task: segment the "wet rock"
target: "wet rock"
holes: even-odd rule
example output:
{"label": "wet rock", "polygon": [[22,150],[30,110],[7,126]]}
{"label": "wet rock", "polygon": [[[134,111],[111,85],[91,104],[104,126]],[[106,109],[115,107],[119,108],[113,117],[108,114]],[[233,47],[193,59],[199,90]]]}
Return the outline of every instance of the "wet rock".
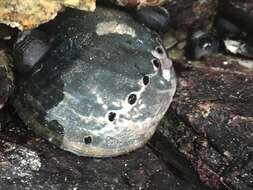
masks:
{"label": "wet rock", "polygon": [[224,45],[222,40],[221,40],[215,36],[213,34],[201,31],[197,31],[190,35],[189,38],[186,43],[185,52],[186,57],[191,60],[198,59],[203,58],[201,57],[207,56],[218,53],[222,51]]}
{"label": "wet rock", "polygon": [[217,17],[214,24],[219,36],[222,38],[232,37],[240,37],[240,36],[242,32],[241,28],[236,24],[234,23],[230,20],[222,16],[217,16]]}
{"label": "wet rock", "polygon": [[11,28],[11,27],[4,24],[0,24],[0,40],[6,42],[4,43],[10,42],[11,45],[16,39],[18,31],[17,29]]}
{"label": "wet rock", "polygon": [[14,79],[12,71],[13,61],[7,50],[3,49],[0,49],[0,109],[4,106],[5,102],[6,102],[13,91],[14,84]]}
{"label": "wet rock", "polygon": [[193,190],[198,189],[196,184],[190,183],[182,179],[177,177],[170,171],[171,167],[169,166],[157,156],[155,151],[151,148],[146,146],[130,154],[116,158],[100,159],[95,159],[76,156],[67,152],[61,150],[55,147],[41,139],[37,138],[31,131],[26,128],[13,112],[5,108],[5,113],[0,120],[1,121],[0,140],[0,189],[25,189],[29,190],[36,189],[47,189],[51,190],[66,189],[84,189],[95,190],[118,189],[127,190],[131,189],[166,190]]}
{"label": "wet rock", "polygon": [[186,59],[185,56],[185,48],[187,44],[187,34],[185,31],[181,30],[176,30],[170,29],[169,31],[165,33],[163,40],[164,45],[171,59],[175,60],[178,59]]}
{"label": "wet rock", "polygon": [[177,38],[176,33],[174,30],[169,30],[164,36],[163,42],[166,49],[166,50],[170,50],[171,49],[177,44],[180,42],[180,39]]}
{"label": "wet rock", "polygon": [[135,17],[140,22],[144,24],[148,27],[155,31],[160,32],[166,32],[169,28],[170,20],[170,16],[168,11],[164,8],[160,6],[156,7],[145,7],[138,10],[137,11]]}
{"label": "wet rock", "polygon": [[234,40],[228,39],[226,40],[225,41],[225,46],[227,50],[231,53],[236,55],[239,56],[251,59],[253,58],[253,44],[248,43],[240,40]]}
{"label": "wet rock", "polygon": [[208,0],[204,1],[200,0],[194,1],[196,0],[174,0],[174,1],[166,3],[163,7],[165,7],[170,13],[172,22],[175,28],[181,30],[190,31],[199,29],[203,29],[210,28],[212,25],[213,20],[216,13],[216,8],[217,4],[215,0]]}
{"label": "wet rock", "polygon": [[[0,146],[2,147],[2,148],[0,156],[0,163],[1,167],[0,171],[1,175],[1,180],[5,181],[11,181],[18,178],[22,178],[24,180],[30,180],[33,174],[34,173],[40,170],[41,165],[41,161],[37,153],[28,149],[9,142],[6,142],[2,141]],[[4,151],[3,153],[2,151],[3,149]]]}
{"label": "wet rock", "polygon": [[228,19],[234,22],[240,26],[243,29],[247,31],[252,32],[253,30],[253,6],[252,1],[246,0],[225,0],[223,1],[219,1],[219,12],[220,14],[225,16]]}
{"label": "wet rock", "polygon": [[253,100],[251,95],[253,90],[253,77],[252,70],[243,66],[240,59],[233,57],[233,58],[220,55],[212,56],[200,62],[183,63],[178,74],[178,86],[176,95],[168,116],[164,118],[159,130],[168,140],[175,147],[191,161],[201,180],[213,189],[252,189],[252,134]]}
{"label": "wet rock", "polygon": [[9,25],[13,27],[17,27],[22,30],[25,29],[29,29],[37,27],[39,24],[47,22],[52,19],[56,16],[58,11],[62,10],[63,6],[71,7],[81,9],[81,10],[92,11],[95,9],[95,0],[79,0],[75,1],[69,0],[60,1],[56,0],[48,1],[50,0],[40,0],[36,1],[30,0],[4,0],[0,2],[0,22]]}
{"label": "wet rock", "polygon": [[37,63],[44,57],[49,50],[51,46],[53,39],[51,39],[46,35],[48,34],[41,32],[43,31],[35,30],[31,30],[33,31],[28,31],[19,33],[19,37],[14,45],[14,52],[15,62],[14,60],[15,69],[20,73],[25,74],[32,70],[32,69],[35,65]]}
{"label": "wet rock", "polygon": [[[147,145],[133,153],[116,158],[102,159],[93,159],[81,157],[62,151],[37,137],[29,130],[23,124],[13,112],[13,117],[4,115],[7,111],[0,112],[0,117],[7,122],[1,122],[0,133],[0,189],[107,189],[156,189],[160,190],[167,189],[183,190],[188,189],[208,189],[205,185],[213,189],[222,189],[249,190],[253,189],[253,178],[252,174],[253,162],[252,134],[253,118],[252,112],[253,104],[252,95],[253,77],[253,62],[250,56],[237,54],[221,55],[213,55],[205,57],[200,61],[187,62],[183,54],[183,50],[185,46],[186,35],[177,36],[178,30],[171,29],[167,35],[167,41],[166,48],[170,49],[169,54],[174,58],[178,76],[178,90],[171,108],[162,121],[158,131]],[[242,17],[236,12],[229,13],[230,9],[225,9],[222,22],[223,28],[218,30],[228,31],[224,37],[242,36],[230,24],[232,18],[235,25],[250,31],[252,20],[245,16],[251,15],[250,1],[231,0],[233,1],[218,1],[235,5],[236,11],[244,12]],[[206,17],[213,19],[215,12],[203,11],[208,15],[200,14],[200,18],[192,14],[192,4],[187,1],[182,2],[174,7],[186,7],[179,9],[175,9],[173,14],[179,17],[173,17],[175,26],[185,31],[212,25],[209,19],[202,19]],[[132,94],[126,100],[131,104],[136,101],[136,96]],[[141,82],[146,86],[151,81],[146,79],[146,74]],[[107,118],[116,119],[115,113],[111,111]],[[160,63],[155,61],[153,66],[160,69]],[[61,128],[53,128],[61,134]],[[91,139],[87,138],[84,142],[89,143]],[[181,10],[185,17],[179,15]],[[204,4],[211,1],[201,1]],[[245,41],[240,39],[240,43]]]}

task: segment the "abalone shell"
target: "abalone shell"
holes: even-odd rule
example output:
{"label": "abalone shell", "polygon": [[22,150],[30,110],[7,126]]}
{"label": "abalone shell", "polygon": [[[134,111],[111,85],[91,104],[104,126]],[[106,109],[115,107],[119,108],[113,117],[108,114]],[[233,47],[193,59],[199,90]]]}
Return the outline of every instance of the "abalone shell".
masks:
{"label": "abalone shell", "polygon": [[17,79],[17,89],[16,96],[12,102],[20,116],[37,134],[63,149],[82,156],[101,157],[116,156],[136,149],[146,143],[155,131],[156,127],[171,103],[176,87],[176,81],[172,63],[156,35],[144,26],[135,21],[128,13],[108,8],[98,7],[94,13],[90,13],[69,9],[57,16],[55,20],[39,28],[54,39],[50,51],[34,67],[31,74],[21,79]]}

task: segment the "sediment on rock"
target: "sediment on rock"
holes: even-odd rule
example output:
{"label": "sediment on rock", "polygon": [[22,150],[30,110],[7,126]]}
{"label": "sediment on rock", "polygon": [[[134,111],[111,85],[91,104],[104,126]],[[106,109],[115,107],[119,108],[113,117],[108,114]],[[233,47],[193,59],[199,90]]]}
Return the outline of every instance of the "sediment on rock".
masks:
{"label": "sediment on rock", "polygon": [[[173,172],[173,166],[170,166],[158,156],[154,150],[148,146],[146,146],[132,153],[115,158],[100,159],[96,159],[84,157],[80,157],[61,150],[41,139],[35,136],[31,130],[27,129],[10,107],[5,107],[5,111],[0,113],[0,121],[1,125],[0,136],[0,188],[3,189],[47,189],[51,190],[66,189],[86,189],[93,190],[120,189],[125,190],[134,189],[143,189],[152,190],[157,189],[161,190],[165,189],[176,190],[193,190],[200,189],[196,186],[198,185],[176,176]],[[176,157],[178,160],[180,157]]]}
{"label": "sediment on rock", "polygon": [[253,71],[250,69],[241,65],[241,60],[227,56],[218,55],[212,56],[203,61],[187,63],[183,62],[178,73],[178,86],[176,95],[167,116],[163,119],[159,130],[161,134],[167,138],[170,143],[186,156],[187,160],[190,160],[201,181],[213,189],[233,189],[244,190],[253,188],[252,163],[252,136],[253,112],[252,114],[253,102],[252,96],[253,90]]}
{"label": "sediment on rock", "polygon": [[211,28],[213,19],[216,14],[217,1],[215,0],[208,0],[204,1],[200,0],[194,1],[196,0],[173,0],[175,1],[170,1],[165,3],[164,7],[170,12],[172,23],[174,27],[180,30],[190,31],[196,29],[205,29]]}
{"label": "sediment on rock", "polygon": [[56,16],[58,11],[62,10],[64,6],[76,8],[87,11],[93,11],[95,8],[95,0],[67,0],[62,1],[56,0],[40,0],[36,1],[30,0],[4,0],[0,2],[0,22],[11,26],[16,27],[22,30],[27,29],[35,28],[40,24],[47,22],[52,19]]}

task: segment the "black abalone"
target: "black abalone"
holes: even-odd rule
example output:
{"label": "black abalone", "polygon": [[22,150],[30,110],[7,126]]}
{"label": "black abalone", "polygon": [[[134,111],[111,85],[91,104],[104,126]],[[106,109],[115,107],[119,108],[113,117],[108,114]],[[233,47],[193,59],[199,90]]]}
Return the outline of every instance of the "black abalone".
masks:
{"label": "black abalone", "polygon": [[70,9],[59,15],[54,21],[39,28],[54,39],[51,49],[34,67],[30,76],[18,80],[16,96],[12,102],[20,116],[35,132],[61,148],[82,156],[106,157],[119,155],[133,150],[144,144],[153,134],[158,123],[165,113],[169,106],[175,91],[176,85],[175,76],[171,61],[167,56],[157,37],[149,30],[136,22],[129,14],[116,10],[98,7],[94,13],[87,13]]}

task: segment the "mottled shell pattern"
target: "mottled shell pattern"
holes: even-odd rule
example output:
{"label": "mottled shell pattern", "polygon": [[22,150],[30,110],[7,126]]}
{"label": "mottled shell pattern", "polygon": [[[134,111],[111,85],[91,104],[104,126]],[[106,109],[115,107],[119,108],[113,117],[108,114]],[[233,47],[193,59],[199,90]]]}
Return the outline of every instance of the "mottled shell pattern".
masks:
{"label": "mottled shell pattern", "polygon": [[131,15],[126,12],[104,7],[97,7],[94,13],[89,13],[70,9],[61,14],[53,21],[38,28],[53,38],[54,42],[49,52],[33,69],[31,76],[22,80],[18,80],[16,98],[13,103],[20,117],[39,135],[63,149],[82,156],[100,157],[117,156],[135,150],[147,142],[154,133],[159,122],[169,107],[176,88],[176,79],[172,64],[165,51],[158,36],[144,26],[133,19]]}

